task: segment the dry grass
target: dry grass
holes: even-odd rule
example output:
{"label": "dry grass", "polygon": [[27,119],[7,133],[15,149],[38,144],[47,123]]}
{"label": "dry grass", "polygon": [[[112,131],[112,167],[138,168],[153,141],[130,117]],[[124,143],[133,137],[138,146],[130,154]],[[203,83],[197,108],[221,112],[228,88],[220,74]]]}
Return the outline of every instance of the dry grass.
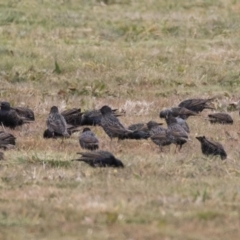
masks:
{"label": "dry grass", "polygon": [[[62,144],[57,140],[42,140],[42,133],[45,127],[45,120],[51,105],[58,105],[61,110],[72,107],[80,107],[84,110],[99,107],[106,104],[127,112],[120,120],[126,125],[137,122],[144,122],[151,119],[159,121],[158,116],[160,109],[178,104],[182,100],[188,97],[203,97],[216,96],[215,106],[220,110],[226,110],[229,102],[238,100],[239,90],[239,76],[240,46],[239,39],[240,5],[237,1],[190,0],[170,1],[117,0],[99,1],[71,0],[5,1],[1,0],[0,29],[1,36],[0,55],[0,65],[1,99],[7,100],[18,106],[28,106],[36,112],[36,123],[11,131],[17,138],[16,149],[5,152],[5,160],[0,163],[0,239],[200,239],[239,239],[239,228],[240,198],[239,185],[240,169],[238,144],[240,129],[238,112],[231,112],[235,125],[229,126],[211,125],[203,119],[207,116],[208,111],[203,112],[199,117],[189,119],[191,141],[183,146],[182,153],[176,154],[173,146],[164,149],[162,154],[151,141],[114,141],[110,147],[108,138],[100,128],[94,126],[93,130],[100,139],[101,148],[112,152],[127,165],[124,170],[104,169],[93,169],[83,164],[70,161],[80,149],[76,134]],[[222,143],[228,154],[227,161],[202,156],[199,143],[194,136],[203,134]]]}

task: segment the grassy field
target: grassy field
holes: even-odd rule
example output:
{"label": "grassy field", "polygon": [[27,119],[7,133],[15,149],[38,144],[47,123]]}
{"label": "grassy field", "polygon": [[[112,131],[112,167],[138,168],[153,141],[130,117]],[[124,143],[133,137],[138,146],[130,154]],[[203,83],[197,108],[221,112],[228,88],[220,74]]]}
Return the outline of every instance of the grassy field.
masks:
{"label": "grassy field", "polygon": [[[200,116],[189,119],[191,141],[184,145],[181,153],[175,153],[175,146],[166,147],[162,153],[150,140],[146,141],[126,140],[110,144],[110,140],[100,127],[91,128],[100,139],[101,149],[109,150],[126,165],[126,169],[93,169],[83,163],[70,162],[80,150],[77,133],[62,143],[61,140],[44,140],[41,135],[46,127],[45,123],[50,107],[55,104],[62,110],[78,106],[83,110],[98,108],[106,104],[127,113],[120,120],[125,125],[152,120],[161,121],[158,116],[162,108],[176,105],[186,98],[197,97],[216,97],[214,104],[218,111],[226,111],[230,102],[239,100],[240,86],[240,3],[235,0],[167,0],[106,0],[102,2],[95,0],[0,0],[0,100],[7,100],[14,106],[27,106],[34,110],[37,119],[34,123],[9,131],[17,137],[17,148],[5,152],[5,160],[0,162],[0,239],[126,239],[130,240],[147,239],[194,239],[198,240],[213,239],[239,239],[240,231],[240,159],[239,140],[240,128],[238,111],[230,112],[235,122],[230,126],[211,125],[205,119],[209,111],[205,110]],[[208,158],[202,155],[199,142],[194,137],[203,134],[211,139],[221,142],[228,154],[228,159],[222,162],[220,158]]]}

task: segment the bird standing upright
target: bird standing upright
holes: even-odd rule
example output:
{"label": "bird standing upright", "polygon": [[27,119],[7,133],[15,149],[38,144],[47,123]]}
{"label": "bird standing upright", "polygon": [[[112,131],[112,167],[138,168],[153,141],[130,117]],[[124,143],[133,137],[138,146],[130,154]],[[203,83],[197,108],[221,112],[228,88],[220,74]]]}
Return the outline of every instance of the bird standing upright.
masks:
{"label": "bird standing upright", "polygon": [[185,144],[188,140],[188,134],[185,128],[181,125],[183,120],[182,118],[180,123],[179,124],[179,119],[175,118],[170,114],[169,114],[165,120],[166,120],[168,127],[167,132],[168,136],[172,143],[176,144],[176,146],[179,146],[179,152],[181,149],[183,144]]}
{"label": "bird standing upright", "polygon": [[47,128],[54,136],[54,133],[60,134],[64,136],[64,137],[68,137],[70,136],[67,130],[67,124],[65,119],[59,112],[58,107],[54,106],[52,106],[50,110],[50,112],[46,122],[47,126]]}

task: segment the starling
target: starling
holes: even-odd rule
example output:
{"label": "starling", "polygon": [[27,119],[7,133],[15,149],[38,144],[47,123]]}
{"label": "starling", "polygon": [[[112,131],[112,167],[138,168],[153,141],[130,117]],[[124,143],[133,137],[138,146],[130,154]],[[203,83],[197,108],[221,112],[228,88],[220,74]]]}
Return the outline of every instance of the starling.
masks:
{"label": "starling", "polygon": [[82,116],[83,113],[82,113],[80,108],[71,108],[73,109],[66,110],[61,113],[65,119],[68,125],[69,124],[73,126],[81,126]]}
{"label": "starling", "polygon": [[7,127],[9,127],[12,129],[13,129],[18,126],[25,124],[23,123],[27,123],[32,122],[27,119],[23,117],[19,116],[16,110],[10,107],[10,103],[8,102],[1,102],[0,119],[0,123]]}
{"label": "starling", "polygon": [[[102,115],[100,111],[101,110],[91,110],[83,112],[81,123],[81,125],[85,125],[94,126],[98,125],[99,127],[101,124]],[[112,111],[113,115],[117,117],[122,115],[116,113],[117,109],[112,109]]]}
{"label": "starling", "polygon": [[213,109],[215,108],[211,106],[207,103],[211,102],[214,98],[211,98],[207,99],[190,99],[182,101],[178,106],[181,107],[187,108],[187,109],[197,113],[201,112],[205,109]]}
{"label": "starling", "polygon": [[161,131],[163,129],[165,129],[159,126],[164,124],[160,123],[158,123],[154,121],[150,121],[147,123],[147,127],[151,136],[155,134],[158,134],[160,130]]}
{"label": "starling", "polygon": [[[177,145],[175,146],[179,146],[179,152],[181,149],[183,144],[185,144],[188,140],[188,134],[187,132],[182,125],[184,123],[179,123],[179,119],[175,118],[174,118],[170,113],[166,119],[166,120],[168,127],[167,131],[168,137],[171,141],[173,143]],[[181,121],[184,121],[182,118]]]}
{"label": "starling", "polygon": [[[63,138],[64,136],[65,135],[56,132],[52,132],[48,129],[46,129],[43,134],[43,138],[55,138],[53,139],[59,138]],[[71,125],[67,125],[67,131],[70,136],[74,133],[79,131],[81,130],[77,127]]]}
{"label": "starling", "polygon": [[82,133],[79,136],[79,143],[80,145],[83,149],[94,150],[98,149],[99,145],[99,142],[97,138],[93,132],[92,132],[90,128],[84,128]]}
{"label": "starling", "polygon": [[73,160],[76,161],[82,161],[88,164],[93,167],[114,167],[118,168],[119,167],[123,168],[124,166],[124,165],[121,161],[121,160],[115,158],[111,152],[99,150],[98,151],[90,152],[77,153],[81,155],[82,156],[78,159]]}
{"label": "starling", "polygon": [[70,136],[67,130],[67,124],[65,119],[59,112],[58,107],[54,106],[52,106],[49,115],[46,122],[48,130],[55,135],[56,133],[65,136],[63,137],[68,137]]}
{"label": "starling", "polygon": [[19,116],[24,118],[30,121],[34,121],[35,120],[35,116],[33,111],[31,109],[24,107],[14,107],[13,110],[14,108]]}
{"label": "starling", "polygon": [[227,158],[227,155],[221,143],[209,141],[205,136],[200,136],[195,138],[200,141],[201,145],[201,147],[202,153],[208,156],[209,155],[220,155],[221,159],[224,160]]}
{"label": "starling", "polygon": [[0,160],[3,160],[4,159],[4,155],[3,152],[0,152]]}
{"label": "starling", "polygon": [[172,108],[164,109],[160,112],[159,117],[162,118],[166,118],[168,114],[172,114],[173,117],[178,117],[184,119],[186,119],[191,116],[196,116],[197,114],[197,113],[187,109],[188,108],[182,107],[174,107]]}
{"label": "starling", "polygon": [[6,149],[11,148],[17,143],[15,141],[16,139],[12,134],[4,132],[5,131],[0,131],[0,148]]}
{"label": "starling", "polygon": [[212,114],[208,114],[209,120],[212,123],[229,124],[233,124],[233,120],[232,118],[229,114],[225,113],[214,113]]}
{"label": "starling", "polygon": [[127,138],[128,134],[131,133],[132,133],[132,131],[127,129],[122,125],[118,119],[113,113],[112,109],[108,106],[104,105],[100,110],[100,111],[102,115],[101,121],[101,125],[104,130],[108,136],[112,139],[113,138],[117,138],[122,139]]}
{"label": "starling", "polygon": [[190,133],[190,130],[188,125],[186,121],[183,119],[179,117],[177,117],[175,118],[177,123],[188,133]]}
{"label": "starling", "polygon": [[136,130],[140,131],[143,131],[147,133],[149,132],[147,125],[147,124],[142,123],[138,123],[136,124],[132,124],[127,128],[132,131],[138,131]]}
{"label": "starling", "polygon": [[148,139],[150,136],[148,129],[146,125],[147,124],[141,123],[136,123],[138,124],[133,124],[128,127],[128,130],[132,131],[130,132],[126,135],[121,138],[121,137],[118,138],[123,139],[136,139],[134,140]]}
{"label": "starling", "polygon": [[150,135],[150,139],[157,145],[160,147],[160,151],[162,147],[163,146],[170,145],[172,143],[168,136],[167,131],[168,130],[164,128],[159,126],[160,124],[156,122],[152,121],[149,121],[147,124],[147,126],[149,130]]}

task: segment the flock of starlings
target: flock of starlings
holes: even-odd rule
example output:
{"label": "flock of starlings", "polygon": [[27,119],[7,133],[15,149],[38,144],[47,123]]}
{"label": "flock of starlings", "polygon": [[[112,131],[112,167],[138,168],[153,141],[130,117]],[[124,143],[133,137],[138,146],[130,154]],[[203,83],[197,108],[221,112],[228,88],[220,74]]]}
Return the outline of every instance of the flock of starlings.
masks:
{"label": "flock of starlings", "polygon": [[[161,127],[162,123],[151,121],[143,123],[132,124],[127,128],[122,125],[117,117],[121,116],[116,109],[112,109],[106,105],[97,110],[81,112],[81,109],[75,108],[60,113],[57,106],[51,107],[50,112],[47,118],[46,123],[47,128],[43,134],[43,138],[69,138],[71,134],[79,130],[79,126],[101,126],[110,139],[117,138],[121,140],[128,139],[146,139],[150,138],[152,142],[159,146],[161,152],[164,146],[176,144],[176,150],[180,151],[182,147],[189,139],[188,135],[190,131],[186,121],[188,117],[197,115],[205,109],[214,109],[211,104],[214,98],[204,99],[197,99],[188,99],[181,102],[178,106],[162,110],[159,115],[160,118],[165,118],[167,124],[167,128]],[[81,155],[78,159],[73,160],[82,161],[93,167],[124,167],[122,161],[116,158],[109,151],[98,150],[99,146],[99,140],[89,127],[84,127],[82,132],[79,135],[79,143],[82,149],[85,149],[89,151],[77,153]],[[34,113],[31,109],[22,107],[11,107],[8,101],[1,101],[0,122],[4,131],[0,131],[0,148],[6,150],[14,146],[16,138],[11,134],[7,132],[5,126],[13,129],[26,123],[30,123],[35,120]],[[202,153],[206,155],[219,155],[223,161],[226,159],[227,155],[223,147],[220,143],[211,141],[204,136],[197,136],[196,138],[201,144]],[[208,115],[210,123],[229,124],[233,124],[233,119],[228,113],[213,113]],[[0,152],[0,159],[4,158],[3,152]]]}

